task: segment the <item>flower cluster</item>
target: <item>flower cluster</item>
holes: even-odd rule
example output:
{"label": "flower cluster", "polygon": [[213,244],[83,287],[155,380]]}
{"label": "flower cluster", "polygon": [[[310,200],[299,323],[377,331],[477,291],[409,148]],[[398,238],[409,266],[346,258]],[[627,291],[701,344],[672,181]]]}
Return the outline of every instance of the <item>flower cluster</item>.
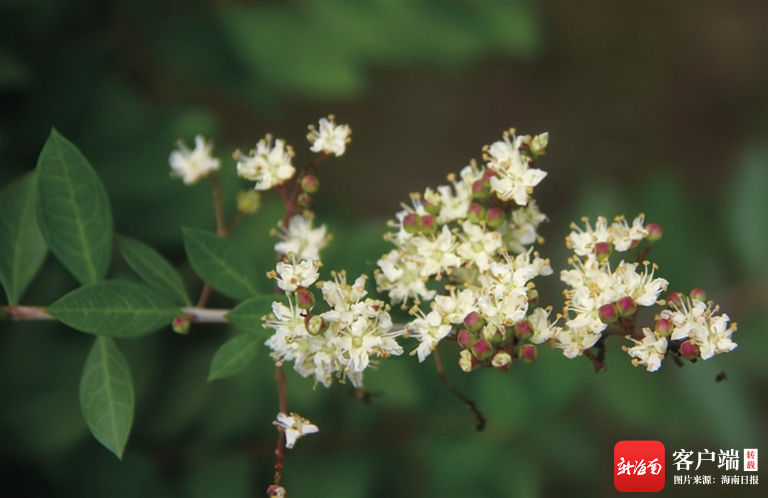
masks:
{"label": "flower cluster", "polygon": [[375,365],[370,356],[385,357],[402,354],[403,350],[396,340],[403,331],[394,331],[388,305],[381,301],[367,298],[365,288],[366,276],[362,275],[351,285],[347,283],[345,272],[333,273],[334,280],[318,283],[324,300],[331,309],[315,315],[315,294],[308,288],[317,282],[319,263],[314,261],[298,261],[291,257],[291,263],[279,262],[270,276],[275,279],[278,287],[286,293],[288,306],[278,301],[273,303],[272,314],[265,317],[264,326],[273,329],[275,333],[264,343],[273,351],[272,356],[279,362],[293,361],[296,372],[305,377],[312,377],[327,387],[332,383],[334,376],[342,381],[347,377],[356,388],[363,385],[363,373],[366,368]]}
{"label": "flower cluster", "polygon": [[637,245],[650,234],[644,226],[644,215],[635,218],[630,226],[623,217],[617,217],[611,226],[603,216],[598,218],[593,229],[588,219],[584,219],[585,229],[572,225],[573,230],[565,242],[575,253],[569,262],[573,269],[561,271],[561,280],[570,286],[565,292],[566,304],[564,312],[565,326],[554,335],[554,346],[563,350],[565,357],[574,358],[595,345],[608,325],[619,320],[634,320],[638,306],[651,306],[657,303],[659,294],[667,288],[668,282],[662,278],[654,278],[655,267],[646,262],[642,266],[622,260],[613,269],[609,257],[613,250],[624,252]]}
{"label": "flower cluster", "polygon": [[190,151],[184,142],[180,140],[177,143],[179,150],[172,152],[169,158],[173,176],[181,177],[185,184],[190,185],[195,183],[212,172],[220,169],[220,161],[212,156],[213,142],[206,142],[202,136],[199,135],[195,137],[195,146],[194,150]]}
{"label": "flower cluster", "polygon": [[728,325],[729,319],[727,314],[716,315],[718,307],[711,302],[706,302],[706,295],[701,289],[694,289],[688,297],[678,292],[672,293],[667,299],[667,309],[662,310],[658,316],[654,330],[643,328],[643,341],[632,339],[636,345],[625,349],[633,359],[633,364],[646,366],[648,371],[657,370],[666,354],[670,351],[681,357],[694,361],[699,358],[706,360],[717,354],[729,352],[736,348],[737,344],[730,339],[737,326],[736,322]]}
{"label": "flower cluster", "polygon": [[[519,349],[531,340],[544,342],[556,331],[548,319],[549,311],[534,308],[536,293],[532,278],[552,273],[549,263],[530,248],[540,239],[537,229],[546,218],[531,197],[534,188],[547,174],[533,167],[537,157],[545,152],[548,134],[516,136],[512,130],[504,133],[503,139],[484,149],[485,164],[479,166],[474,160],[457,175],[449,175],[450,184],[411,195],[412,206],[405,205],[390,224],[395,230],[384,236],[397,247],[378,260],[376,279],[379,291],[387,292],[392,304],[414,302],[411,313],[416,318],[406,326],[407,333],[421,342],[414,352],[422,362],[441,340],[461,329],[456,337],[464,348],[460,364],[467,371],[480,364],[506,368],[514,357],[523,355]],[[530,328],[530,333],[521,338],[511,332],[521,322],[520,328]],[[426,313],[418,307],[422,301],[431,301],[432,310]],[[429,285],[444,280],[441,293],[438,285]]]}

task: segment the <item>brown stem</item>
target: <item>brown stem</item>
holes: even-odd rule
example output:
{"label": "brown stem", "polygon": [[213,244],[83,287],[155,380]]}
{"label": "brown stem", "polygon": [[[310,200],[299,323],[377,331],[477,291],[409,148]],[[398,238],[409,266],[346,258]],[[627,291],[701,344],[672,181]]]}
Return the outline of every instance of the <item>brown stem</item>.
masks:
{"label": "brown stem", "polygon": [[[276,367],[275,378],[277,382],[278,390],[279,409],[281,413],[288,415],[286,388],[286,378],[282,362],[277,362]],[[285,431],[283,427],[278,426],[279,434],[278,442],[275,450],[276,458],[274,481],[275,484],[279,484],[282,477],[280,472],[283,467],[285,442],[286,440]]]}
{"label": "brown stem", "polygon": [[475,427],[477,431],[483,431],[487,421],[477,407],[475,403],[467,398],[453,386],[448,383],[443,367],[440,355],[436,347],[432,353],[435,359],[438,376],[441,383],[446,387],[449,392],[463,402],[466,408],[474,414],[475,418]]}
{"label": "brown stem", "polygon": [[200,296],[196,305],[196,307],[201,308],[205,307],[212,293],[212,287],[208,283],[204,283]]}
{"label": "brown stem", "polygon": [[213,200],[217,234],[221,237],[225,237],[229,235],[229,231],[226,225],[224,215],[224,211],[219,177],[218,172],[214,172],[208,176],[212,186],[212,196]]}
{"label": "brown stem", "polygon": [[285,204],[286,212],[281,226],[287,229],[291,219],[298,211],[298,198],[302,191],[301,186],[301,181],[304,176],[311,173],[331,155],[325,152],[321,152],[315,159],[296,174],[291,184],[291,190],[284,184],[277,188]]}

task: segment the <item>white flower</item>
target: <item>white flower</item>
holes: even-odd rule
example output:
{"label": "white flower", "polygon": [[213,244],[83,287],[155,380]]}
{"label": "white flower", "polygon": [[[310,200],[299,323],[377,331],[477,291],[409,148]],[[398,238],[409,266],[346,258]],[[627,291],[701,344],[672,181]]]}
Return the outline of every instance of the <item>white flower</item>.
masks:
{"label": "white flower", "polygon": [[643,329],[644,338],[640,341],[632,339],[637,345],[627,349],[628,354],[635,359],[632,361],[635,366],[640,365],[646,365],[647,371],[652,372],[658,370],[666,353],[667,347],[667,339],[664,337],[658,337],[647,328]]}
{"label": "white flower", "polygon": [[391,304],[407,303],[409,299],[417,300],[421,298],[427,300],[434,298],[436,291],[428,289],[421,276],[420,267],[412,258],[404,258],[400,251],[393,250],[376,262],[380,269],[374,274],[379,291],[387,291]]}
{"label": "white flower", "polygon": [[329,114],[328,119],[322,117],[319,122],[319,131],[316,131],[313,125],[309,126],[310,131],[307,137],[312,144],[310,149],[314,152],[323,152],[340,156],[344,154],[346,145],[350,140],[349,136],[351,132],[349,125],[336,125],[334,122],[334,116]]}
{"label": "white flower", "polygon": [[293,152],[292,148],[286,145],[284,140],[278,138],[272,146],[272,136],[267,134],[265,138],[258,142],[255,149],[251,151],[250,155],[244,155],[240,154],[237,158],[237,170],[239,176],[256,182],[255,190],[267,190],[283,183],[294,175],[295,169],[291,163]]}
{"label": "white flower", "polygon": [[184,142],[180,140],[177,142],[179,150],[172,152],[169,158],[169,162],[172,169],[172,175],[182,178],[184,183],[188,185],[193,184],[210,173],[220,168],[220,161],[212,156],[213,142],[206,143],[205,139],[198,134],[195,138],[195,149],[190,151]]}
{"label": "white flower", "polygon": [[452,329],[451,324],[444,324],[442,317],[438,311],[433,311],[425,316],[422,312],[421,316],[406,326],[408,331],[415,338],[420,341],[420,345],[411,354],[418,354],[419,362],[423,362],[426,357],[434,350],[438,343],[450,333]]}
{"label": "white flower", "polygon": [[299,287],[307,288],[317,280],[319,276],[318,267],[317,263],[313,261],[302,261],[296,265],[295,260],[293,264],[289,264],[282,262],[276,263],[276,271],[280,278],[276,279],[279,287],[286,292],[293,292]]}
{"label": "white flower", "polygon": [[323,225],[316,229],[312,229],[312,219],[301,215],[295,215],[290,221],[287,229],[283,227],[282,232],[277,235],[283,240],[275,245],[275,249],[279,256],[284,256],[293,253],[296,258],[302,260],[315,261],[320,260],[319,251],[326,246],[328,241],[327,232],[327,227]]}
{"label": "white flower", "polygon": [[295,413],[291,413],[290,416],[283,413],[277,413],[277,420],[273,422],[273,424],[284,429],[286,437],[286,448],[292,448],[297,440],[305,435],[315,433],[319,431],[318,427],[310,422],[309,420],[302,417]]}

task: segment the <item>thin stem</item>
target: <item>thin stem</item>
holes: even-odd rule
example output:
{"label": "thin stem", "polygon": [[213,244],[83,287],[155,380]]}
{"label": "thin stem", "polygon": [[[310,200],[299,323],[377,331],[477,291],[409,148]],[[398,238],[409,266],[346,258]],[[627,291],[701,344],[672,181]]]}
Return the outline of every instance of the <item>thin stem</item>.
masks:
{"label": "thin stem", "polygon": [[475,419],[475,427],[477,431],[483,431],[486,424],[486,420],[473,401],[468,399],[453,386],[448,383],[443,367],[440,355],[436,347],[432,353],[435,359],[438,376],[441,383],[447,388],[450,393],[462,401],[467,409],[473,412]]}
{"label": "thin stem", "polygon": [[[45,306],[2,306],[2,312],[0,315],[3,320],[25,321],[32,320],[37,320],[52,321],[56,320],[47,310]],[[228,323],[224,316],[232,310],[226,309],[209,309],[198,307],[185,307],[180,310],[192,321],[200,323]]]}
{"label": "thin stem", "polygon": [[206,306],[209,299],[212,293],[212,287],[208,283],[204,283],[200,296],[196,305],[196,307],[200,308],[204,308]]}
{"label": "thin stem", "polygon": [[225,237],[229,235],[229,231],[226,224],[224,216],[224,211],[219,176],[217,172],[214,172],[208,176],[212,186],[212,196],[213,200],[217,234],[221,237]]}
{"label": "thin stem", "polygon": [[[275,378],[277,382],[278,390],[279,409],[281,413],[288,415],[286,387],[286,378],[282,362],[277,362],[276,367]],[[279,439],[275,451],[276,459],[274,481],[275,484],[279,484],[282,477],[280,472],[283,467],[284,457],[284,451],[286,439],[285,428],[278,426],[279,434]]]}

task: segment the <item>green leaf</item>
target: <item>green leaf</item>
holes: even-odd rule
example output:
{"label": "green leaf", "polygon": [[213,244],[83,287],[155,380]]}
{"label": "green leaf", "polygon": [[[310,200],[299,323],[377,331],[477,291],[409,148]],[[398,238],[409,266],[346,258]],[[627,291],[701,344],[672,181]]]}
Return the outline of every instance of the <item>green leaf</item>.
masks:
{"label": "green leaf", "polygon": [[209,231],[184,228],[183,231],[185,247],[191,264],[201,278],[219,292],[235,299],[246,299],[259,293],[255,284],[257,280],[256,271],[252,263],[245,258],[229,240],[224,239]]}
{"label": "green leaf", "polygon": [[112,339],[108,337],[97,337],[85,363],[79,389],[82,413],[89,428],[97,440],[121,459],[132,425],[134,410],[134,389],[129,366]]}
{"label": "green leaf", "polygon": [[106,191],[90,164],[77,147],[53,129],[40,154],[37,165],[38,220],[43,234],[51,250],[65,267],[83,284],[95,283],[105,278],[111,256],[113,224],[112,215]]}
{"label": "green leaf", "polygon": [[135,239],[116,234],[116,239],[119,250],[131,268],[146,282],[154,289],[175,303],[181,305],[191,306],[191,303],[187,294],[181,277],[174,267],[161,254],[151,247]]}
{"label": "green leaf", "polygon": [[214,356],[211,365],[208,381],[219,379],[230,376],[239,372],[245,368],[256,356],[263,339],[253,334],[244,333],[238,335],[224,343],[219,349]]}
{"label": "green leaf", "polygon": [[48,310],[54,317],[69,326],[81,331],[94,334],[115,337],[134,337],[150,333],[170,324],[174,318],[183,314],[181,309],[143,285],[122,281],[112,280],[84,286],[67,294],[50,306]]}
{"label": "green leaf", "polygon": [[35,183],[34,172],[28,174],[21,180],[10,185],[0,195],[0,254],[0,280],[8,297],[9,304],[16,305],[27,287],[39,270],[47,253],[47,247],[37,223],[35,201]]}
{"label": "green leaf", "polygon": [[242,302],[225,316],[226,320],[238,328],[244,331],[261,335],[265,335],[265,330],[262,324],[262,317],[268,314],[272,311],[272,302],[279,301],[288,306],[288,300],[286,296],[281,294],[275,294],[273,295],[265,295],[254,297]]}

